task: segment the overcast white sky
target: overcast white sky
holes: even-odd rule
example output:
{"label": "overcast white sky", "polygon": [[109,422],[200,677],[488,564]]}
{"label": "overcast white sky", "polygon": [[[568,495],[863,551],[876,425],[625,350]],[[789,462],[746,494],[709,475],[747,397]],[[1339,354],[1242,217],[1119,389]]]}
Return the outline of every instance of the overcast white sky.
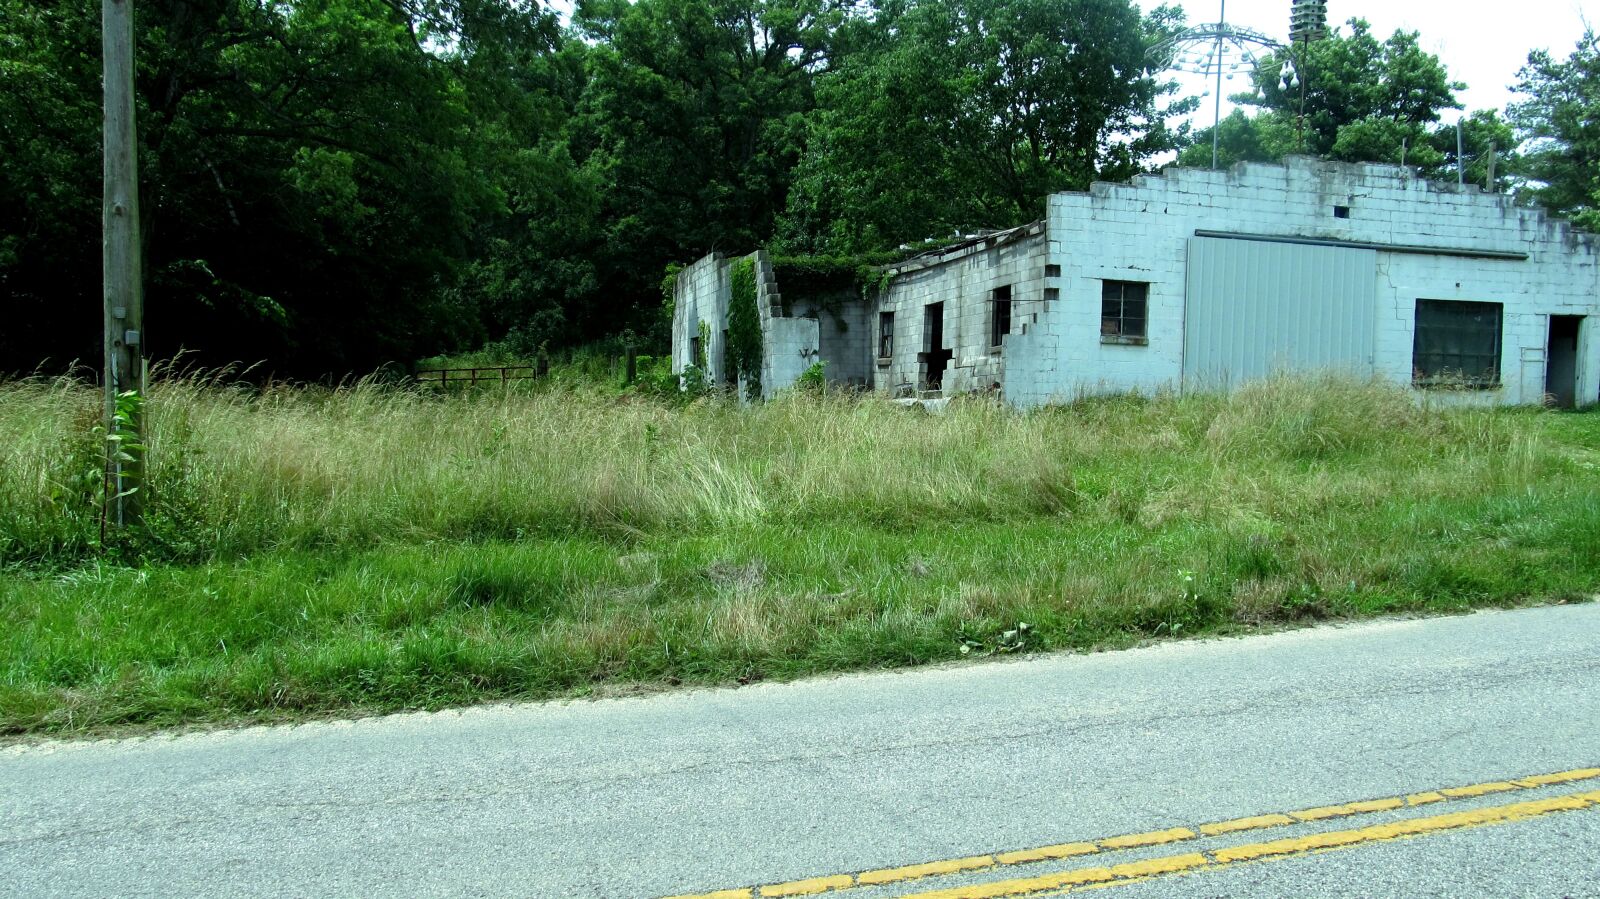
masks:
{"label": "overcast white sky", "polygon": [[[1327,0],[1330,27],[1357,16],[1371,22],[1375,36],[1386,39],[1396,28],[1419,31],[1421,48],[1439,56],[1453,79],[1466,82],[1468,89],[1457,96],[1467,111],[1486,108],[1501,110],[1514,98],[1509,89],[1532,49],[1549,49],[1556,58],[1566,58],[1582,35],[1585,20],[1600,26],[1600,0],[1516,0],[1510,4],[1453,0],[1381,0],[1374,2]],[[1226,0],[1225,19],[1231,24],[1253,29],[1281,42],[1287,40],[1290,0]],[[1178,0],[1191,23],[1216,21],[1220,10],[1218,0]],[[1242,74],[1231,81],[1224,80],[1222,114],[1225,118],[1231,108],[1226,95],[1242,90],[1248,81]],[[1212,117],[1211,99],[1207,98],[1193,120],[1196,127],[1210,127]],[[1196,94],[1208,89],[1200,75],[1179,75],[1186,89]],[[1459,113],[1451,111],[1444,116],[1444,122],[1454,122]],[[1142,7],[1154,7],[1156,0],[1141,0]]]}

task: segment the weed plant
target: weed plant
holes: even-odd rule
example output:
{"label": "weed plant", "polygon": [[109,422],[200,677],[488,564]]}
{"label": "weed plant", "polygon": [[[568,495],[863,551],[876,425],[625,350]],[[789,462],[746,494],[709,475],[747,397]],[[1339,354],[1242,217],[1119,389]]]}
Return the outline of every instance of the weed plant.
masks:
{"label": "weed plant", "polygon": [[535,698],[672,683],[722,683],[1016,651],[1121,646],[1146,637],[1218,632],[1317,618],[1586,598],[1600,585],[1600,415],[1435,406],[1396,386],[1325,378],[1279,378],[1223,395],[1098,398],[1023,414],[975,397],[932,416],[878,399],[802,392],[754,407],[714,395],[683,403],[567,382],[440,393],[372,381],[336,388],[230,386],[213,377],[159,380],[148,399],[148,528],[130,539],[100,546],[100,396],[78,382],[30,380],[0,384],[0,733],[304,716],[313,713],[428,708],[506,697]]}

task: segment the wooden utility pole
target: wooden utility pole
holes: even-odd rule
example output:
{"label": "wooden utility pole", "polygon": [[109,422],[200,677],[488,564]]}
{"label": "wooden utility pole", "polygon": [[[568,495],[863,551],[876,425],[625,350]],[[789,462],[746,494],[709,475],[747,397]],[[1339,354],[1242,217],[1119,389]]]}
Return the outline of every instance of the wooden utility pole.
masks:
{"label": "wooden utility pole", "polygon": [[[143,514],[143,475],[142,402],[145,392],[142,272],[134,85],[134,55],[133,0],[103,0],[104,158],[103,251],[105,425],[107,436],[107,472],[111,494],[107,516],[117,527],[137,523]],[[119,417],[119,398],[130,391],[137,394],[131,401],[123,400]]]}

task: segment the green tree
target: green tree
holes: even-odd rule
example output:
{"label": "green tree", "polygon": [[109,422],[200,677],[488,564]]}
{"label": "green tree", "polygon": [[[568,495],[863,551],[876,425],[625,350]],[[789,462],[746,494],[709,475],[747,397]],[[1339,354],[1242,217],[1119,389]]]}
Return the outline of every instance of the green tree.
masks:
{"label": "green tree", "polygon": [[[1298,151],[1301,141],[1292,119],[1270,112],[1259,113],[1253,116],[1235,108],[1220,124],[1220,135],[1217,144],[1217,163],[1219,168],[1226,168],[1240,161],[1275,161]],[[1206,128],[1195,133],[1194,138],[1178,155],[1178,165],[1208,169],[1212,163],[1212,129]]]}
{"label": "green tree", "polygon": [[[1349,161],[1398,161],[1404,141],[1407,150],[1419,147],[1443,110],[1460,108],[1454,94],[1466,85],[1451,79],[1438,57],[1419,48],[1419,32],[1399,30],[1380,43],[1365,20],[1353,18],[1348,21],[1349,34],[1337,28],[1330,37],[1266,56],[1252,72],[1253,91],[1235,99],[1296,122],[1303,127],[1305,153]],[[1303,82],[1303,118],[1301,84],[1290,87],[1284,79],[1291,58]]]}
{"label": "green tree", "polygon": [[813,73],[829,64],[829,39],[842,14],[831,0],[584,0],[574,20],[595,45],[589,56],[588,80],[572,135],[572,147],[599,190],[599,298],[585,327],[587,334],[605,333],[627,325],[645,331],[655,314],[660,273],[667,262],[693,258],[714,249],[733,252],[752,248],[769,236],[788,192],[790,175],[801,150],[805,119],[814,107]]}
{"label": "green tree", "polygon": [[[1265,56],[1252,71],[1252,90],[1233,96],[1234,101],[1259,110],[1249,118],[1236,112],[1222,123],[1218,161],[1224,166],[1238,160],[1273,161],[1293,152],[1344,161],[1406,162],[1433,173],[1454,160],[1453,129],[1449,154],[1445,154],[1434,127],[1443,110],[1460,108],[1454,94],[1466,86],[1450,79],[1438,57],[1419,48],[1419,33],[1398,30],[1381,43],[1363,19],[1350,19],[1347,34],[1338,28],[1327,38]],[[1198,130],[1191,145],[1179,156],[1181,165],[1209,166],[1211,129]],[[1291,69],[1297,77],[1290,84]]]}
{"label": "green tree", "polygon": [[[141,0],[137,17],[137,89],[150,338],[158,355],[187,347],[203,362],[267,360],[276,371],[303,374],[361,371],[473,335],[477,305],[458,289],[469,263],[521,198],[546,194],[563,160],[545,138],[559,127],[561,100],[547,81],[556,75],[540,67],[560,43],[555,20],[524,0]],[[65,0],[0,0],[0,59],[9,89],[0,93],[0,248],[0,286],[25,324],[0,335],[7,369],[18,359],[98,359],[99,7]]]}
{"label": "green tree", "polygon": [[927,0],[884,3],[848,34],[850,48],[819,81],[819,111],[814,118],[781,233],[790,250],[858,252],[973,228],[1009,226],[1041,213],[1044,198],[1053,191],[1084,187],[1095,178],[1124,179],[1143,169],[1151,157],[1176,147],[1180,136],[1166,125],[1167,116],[1187,110],[1193,101],[1164,102],[1174,87],[1161,79],[1146,51],[1182,24],[1180,12],[1163,6],[1145,17],[1127,0]]}
{"label": "green tree", "polygon": [[[1518,142],[1511,124],[1493,110],[1479,110],[1461,119],[1461,141],[1464,181],[1468,184],[1485,185],[1489,170],[1491,154],[1495,159],[1495,177],[1491,189],[1505,191],[1518,185],[1524,163],[1517,150]],[[1428,139],[1438,163],[1423,168],[1424,176],[1440,181],[1455,181],[1457,177],[1457,129],[1452,125],[1436,128]]]}
{"label": "green tree", "polygon": [[1527,193],[1552,212],[1570,217],[1588,230],[1600,230],[1600,37],[1589,29],[1577,43],[1569,57],[1559,61],[1544,49],[1531,53],[1513,91],[1526,98],[1512,104],[1509,111],[1518,136],[1529,143],[1524,168],[1531,183]]}

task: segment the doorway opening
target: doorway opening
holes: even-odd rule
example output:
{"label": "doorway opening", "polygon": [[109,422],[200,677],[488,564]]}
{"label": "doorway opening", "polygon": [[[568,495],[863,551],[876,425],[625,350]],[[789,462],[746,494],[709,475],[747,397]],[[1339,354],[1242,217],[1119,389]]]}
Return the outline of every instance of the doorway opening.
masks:
{"label": "doorway opening", "polygon": [[919,355],[924,364],[924,385],[926,390],[942,390],[942,380],[947,366],[953,355],[951,350],[944,348],[943,330],[944,304],[940,302],[927,305],[924,309],[923,332],[923,351]]}
{"label": "doorway opening", "polygon": [[1574,408],[1577,403],[1577,378],[1578,338],[1583,316],[1567,316],[1551,315],[1550,322],[1547,355],[1547,367],[1545,391],[1548,404],[1560,408]]}

